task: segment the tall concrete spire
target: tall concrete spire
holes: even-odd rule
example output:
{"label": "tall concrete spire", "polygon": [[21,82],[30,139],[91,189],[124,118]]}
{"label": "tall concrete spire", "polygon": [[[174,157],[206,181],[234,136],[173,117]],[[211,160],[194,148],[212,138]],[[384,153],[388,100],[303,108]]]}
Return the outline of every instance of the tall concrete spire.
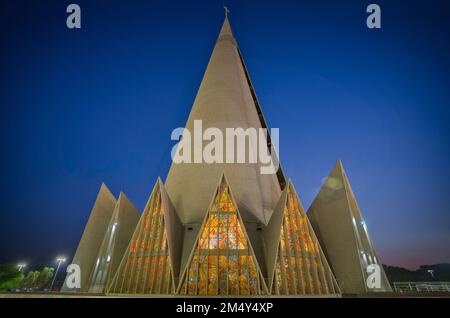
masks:
{"label": "tall concrete spire", "polygon": [[[166,179],[166,188],[180,218],[183,223],[201,223],[207,210],[210,199],[220,175],[225,172],[234,191],[239,208],[244,222],[250,222],[256,224],[267,224],[281,193],[281,189],[284,185],[276,175],[261,175],[259,163],[252,164],[246,163],[225,164],[219,163],[208,164],[204,163],[178,164],[173,163]],[[192,133],[195,120],[202,120],[203,131],[210,127],[219,128],[225,137],[226,128],[267,128],[266,124],[240,52],[227,17],[226,16],[223,24],[185,127]],[[224,158],[227,151],[224,147]],[[204,142],[204,146],[209,142]]]}
{"label": "tall concrete spire", "polygon": [[227,17],[226,16],[222,26],[221,30],[219,34],[219,38],[223,36],[229,36],[234,37],[233,35],[229,21]]}
{"label": "tall concrete spire", "polygon": [[[264,250],[262,239],[259,231],[268,223],[285,184],[283,172],[280,167],[277,174],[261,174],[261,165],[258,159],[258,163],[190,163],[172,164],[167,177],[165,185],[170,198],[181,221],[185,226],[182,257],[182,269],[187,262],[203,220],[208,210],[211,198],[216,190],[217,181],[224,172],[234,193],[236,202],[259,264],[264,264],[263,258]],[[251,127],[256,129],[267,128],[267,126],[229,22],[227,17],[225,18],[209,62],[185,127],[193,134],[194,128],[194,121],[201,120],[203,132],[208,128],[218,128],[225,137],[227,128],[241,128],[245,130]],[[226,150],[224,141],[223,155],[226,159]],[[194,162],[194,153],[191,152],[191,162]],[[203,148],[210,142],[203,141]],[[248,146],[248,137],[246,142]]]}

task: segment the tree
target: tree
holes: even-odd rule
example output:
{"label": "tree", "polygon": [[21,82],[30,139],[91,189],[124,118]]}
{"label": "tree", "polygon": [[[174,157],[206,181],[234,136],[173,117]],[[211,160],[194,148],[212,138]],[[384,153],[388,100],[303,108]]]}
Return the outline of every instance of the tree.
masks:
{"label": "tree", "polygon": [[39,276],[40,272],[38,271],[30,271],[24,280],[22,286],[28,289],[36,288],[37,286],[37,280]]}
{"label": "tree", "polygon": [[24,278],[24,276],[23,272],[18,270],[17,266],[13,264],[0,264],[0,290],[10,290],[12,289],[20,286]]}
{"label": "tree", "polygon": [[46,288],[52,278],[54,273],[54,269],[50,267],[44,267],[39,274],[38,279],[37,277],[36,287],[39,288]]}
{"label": "tree", "polygon": [[45,267],[40,270],[29,271],[25,278],[24,272],[18,270],[17,266],[13,264],[0,264],[0,290],[11,290],[15,288],[38,289],[43,289],[49,286],[54,274],[54,269],[51,267]]}

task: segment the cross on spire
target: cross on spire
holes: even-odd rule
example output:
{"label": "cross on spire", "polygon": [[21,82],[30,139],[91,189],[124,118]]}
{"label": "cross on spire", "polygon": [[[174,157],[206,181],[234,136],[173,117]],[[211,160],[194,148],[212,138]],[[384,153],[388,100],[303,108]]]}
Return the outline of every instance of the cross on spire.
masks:
{"label": "cross on spire", "polygon": [[225,11],[225,19],[229,18],[228,17],[228,14],[230,11],[227,6],[224,5],[223,7]]}

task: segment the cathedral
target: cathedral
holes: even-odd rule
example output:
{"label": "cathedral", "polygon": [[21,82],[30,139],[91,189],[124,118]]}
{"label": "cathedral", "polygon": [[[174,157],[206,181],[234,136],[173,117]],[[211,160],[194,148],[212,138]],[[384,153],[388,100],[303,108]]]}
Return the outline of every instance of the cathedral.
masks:
{"label": "cathedral", "polygon": [[[391,290],[380,260],[377,255],[340,160],[333,169],[308,211],[304,209],[294,185],[285,175],[280,165],[275,174],[260,174],[261,163],[173,163],[164,182],[158,177],[143,212],[139,213],[122,192],[117,200],[103,183],[101,187],[72,262],[81,268],[81,288],[73,290],[64,285],[61,291],[118,295],[234,296],[283,295],[288,296],[339,297],[343,294],[361,294]],[[268,129],[267,124],[237,42],[226,16],[185,126],[186,130],[193,130],[195,121],[201,120],[204,128],[213,127],[224,131],[228,128],[243,128]],[[371,274],[369,267],[378,264],[378,284],[371,285]],[[266,138],[267,150],[273,153],[270,134]]]}

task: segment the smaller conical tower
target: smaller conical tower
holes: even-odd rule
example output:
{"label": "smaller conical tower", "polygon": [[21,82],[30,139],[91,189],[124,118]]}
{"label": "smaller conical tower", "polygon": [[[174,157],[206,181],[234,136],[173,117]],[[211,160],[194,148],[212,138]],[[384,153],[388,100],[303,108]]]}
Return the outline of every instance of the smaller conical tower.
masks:
{"label": "smaller conical tower", "polygon": [[370,238],[367,227],[359,208],[341,161],[338,161],[334,167],[308,210],[307,214],[321,245],[334,273],[342,292],[356,294],[371,292],[392,291],[381,262],[376,254],[374,246]]}
{"label": "smaller conical tower", "polygon": [[233,295],[234,296],[267,294],[267,289],[243,222],[226,177],[223,173],[205,216],[197,238],[182,277],[178,292],[183,295],[202,296]]}
{"label": "smaller conical tower", "polygon": [[336,295],[340,293],[338,286],[317,239],[305,213],[292,182],[288,181],[287,185],[283,191],[274,213],[268,225],[263,232],[267,267],[268,271],[268,285],[273,295]]}
{"label": "smaller conical tower", "polygon": [[118,269],[108,289],[108,293],[143,294],[174,294],[178,280],[180,262],[181,242],[183,230],[160,178],[158,178],[145,208]]}
{"label": "smaller conical tower", "polygon": [[133,233],[139,220],[140,215],[135,207],[128,199],[122,191],[118,199],[106,233],[102,244],[93,270],[89,282],[89,292],[100,293],[104,292],[105,288],[109,283],[117,269],[124,254]]}
{"label": "smaller conical tower", "polygon": [[70,289],[65,282],[60,291],[68,292],[72,291],[85,292],[89,291],[89,279],[96,262],[97,256],[108,228],[117,201],[106,185],[102,183],[85,228],[74,257],[71,263],[79,265],[81,271],[80,284],[81,288],[77,289]]}

